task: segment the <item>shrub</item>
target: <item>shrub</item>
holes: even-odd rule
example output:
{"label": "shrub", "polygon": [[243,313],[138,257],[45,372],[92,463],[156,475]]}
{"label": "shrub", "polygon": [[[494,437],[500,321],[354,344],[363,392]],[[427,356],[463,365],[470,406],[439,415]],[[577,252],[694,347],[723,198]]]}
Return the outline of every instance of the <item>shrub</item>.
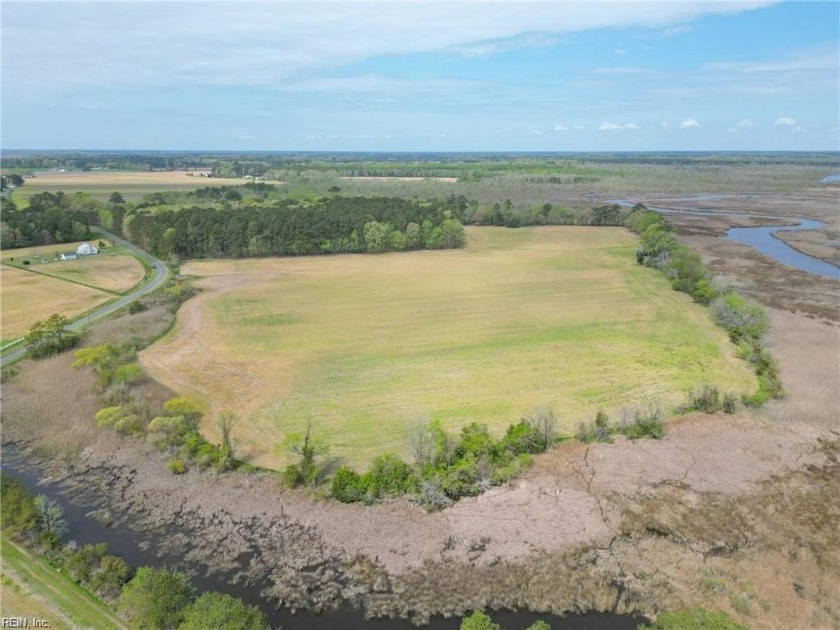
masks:
{"label": "shrub", "polygon": [[651,409],[646,412],[637,412],[634,417],[634,422],[627,425],[623,432],[629,438],[634,440],[644,438],[660,439],[664,434],[664,427],[662,423],[662,412],[660,408],[656,407]]}
{"label": "shrub", "polygon": [[178,475],[184,474],[188,469],[185,463],[182,459],[178,458],[172,458],[167,461],[167,467],[173,474]]}
{"label": "shrub", "polygon": [[121,417],[114,425],[116,432],[122,435],[128,435],[133,436],[142,433],[143,429],[138,417],[135,413]]}
{"label": "shrub", "polygon": [[707,413],[714,413],[722,409],[723,405],[717,386],[705,385],[690,395],[689,408],[695,410]]}
{"label": "shrub", "polygon": [[179,630],[204,630],[210,628],[217,630],[266,630],[268,626],[266,619],[258,607],[245,604],[240,600],[229,595],[215,592],[205,592],[184,610],[183,623],[179,626]]}
{"label": "shrub", "polygon": [[463,619],[460,626],[460,630],[501,630],[501,625],[494,623],[490,617],[481,611],[475,611],[470,615]]}
{"label": "shrub", "polygon": [[331,489],[331,495],[339,501],[347,503],[359,502],[364,500],[366,495],[366,489],[361,480],[361,476],[350,468],[342,465],[336,472],[332,480]]}
{"label": "shrub", "polygon": [[500,444],[500,448],[508,451],[515,456],[524,453],[540,453],[545,451],[548,445],[545,434],[541,429],[534,425],[529,423],[524,417],[519,423],[510,426]]}
{"label": "shrub", "polygon": [[149,424],[147,430],[147,440],[159,449],[163,449],[172,448],[182,443],[184,438],[191,428],[183,416],[159,416],[152,419]]}
{"label": "shrub", "polygon": [[107,407],[102,409],[96,413],[94,419],[98,427],[109,426],[113,426],[123,415],[123,410],[121,406],[115,406],[111,407]]}

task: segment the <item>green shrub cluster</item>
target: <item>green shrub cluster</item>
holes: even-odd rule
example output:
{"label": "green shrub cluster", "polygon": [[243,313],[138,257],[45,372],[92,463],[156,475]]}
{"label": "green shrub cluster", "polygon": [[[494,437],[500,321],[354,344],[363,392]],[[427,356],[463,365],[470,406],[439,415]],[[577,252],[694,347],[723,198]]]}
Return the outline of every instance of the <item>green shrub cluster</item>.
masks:
{"label": "green shrub cluster", "polygon": [[697,302],[708,306],[713,320],[727,331],[732,341],[738,345],[740,356],[749,363],[758,377],[759,385],[756,393],[744,397],[743,402],[750,406],[758,406],[772,398],[782,398],[784,394],[777,364],[766,348],[764,338],[769,326],[767,315],[760,305],[738,294],[730,287],[716,287],[709,272],[698,255],[677,241],[673,228],[660,214],[638,204],[626,219],[627,227],[639,234],[642,246],[636,253],[637,261],[641,264],[659,269],[669,277],[674,289],[687,293]]}
{"label": "green shrub cluster", "polygon": [[[462,619],[460,626],[460,630],[502,630],[502,626],[492,621],[492,618],[482,611],[475,611],[468,616]],[[551,626],[543,620],[537,620],[525,630],[551,630]]]}
{"label": "green shrub cluster", "polygon": [[145,434],[149,443],[159,450],[170,455],[167,467],[175,474],[184,474],[192,463],[202,469],[213,468],[220,471],[237,467],[242,463],[232,457],[229,448],[220,447],[206,441],[199,431],[198,424],[201,414],[194,402],[185,397],[177,397],[164,402],[162,415],[149,418],[151,414],[144,398],[132,387],[144,377],[142,370],[136,360],[138,347],[132,342],[125,342],[117,346],[107,344],[79,349],[75,354],[74,367],[89,366],[96,375],[102,400],[108,405],[97,412],[94,418],[99,427],[111,426],[118,434],[136,437]]}
{"label": "green shrub cluster", "polygon": [[78,342],[79,336],[68,329],[69,322],[67,318],[56,313],[50,316],[47,320],[37,321],[33,324],[25,338],[25,342],[27,346],[27,352],[29,356],[36,359],[43,358],[57,354],[74,347]]}
{"label": "green shrub cluster", "polygon": [[706,413],[715,413],[721,411],[728,414],[736,413],[738,406],[738,399],[734,394],[727,392],[722,395],[716,386],[708,385],[704,386],[690,393],[688,402],[680,411],[700,411]]}
{"label": "green shrub cluster", "polygon": [[340,467],[332,479],[331,496],[343,502],[371,502],[388,496],[411,495],[419,502],[432,509],[438,509],[463,496],[472,496],[513,478],[529,463],[531,454],[545,452],[553,439],[553,428],[547,432],[543,417],[535,416],[510,426],[504,436],[497,440],[492,437],[484,424],[473,423],[463,427],[458,440],[454,440],[444,432],[439,422],[433,422],[426,426],[417,428],[411,439],[416,463],[411,465],[390,454],[377,457],[367,472],[360,474],[347,467]]}
{"label": "green shrub cluster", "polygon": [[612,442],[614,435],[624,435],[632,440],[645,438],[660,439],[664,434],[663,413],[660,407],[654,406],[646,410],[637,410],[630,419],[626,419],[618,424],[611,424],[608,416],[603,410],[599,410],[593,422],[589,424],[581,423],[576,437],[584,443],[595,442]]}

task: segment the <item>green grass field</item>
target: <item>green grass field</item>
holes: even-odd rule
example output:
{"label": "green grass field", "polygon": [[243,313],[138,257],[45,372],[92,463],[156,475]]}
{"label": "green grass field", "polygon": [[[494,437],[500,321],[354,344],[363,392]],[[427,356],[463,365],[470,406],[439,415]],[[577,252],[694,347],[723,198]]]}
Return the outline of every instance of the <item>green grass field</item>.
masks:
{"label": "green grass field", "polygon": [[35,617],[48,622],[48,628],[84,628],[107,629],[128,627],[104,603],[63,575],[41,558],[12,542],[4,535],[2,539],[2,617],[23,617],[29,619],[29,627],[33,627]]}
{"label": "green grass field", "polygon": [[176,330],[145,352],[143,361],[155,376],[174,389],[203,399],[211,415],[228,406],[243,418],[236,432],[246,453],[263,466],[279,466],[285,461],[271,450],[288,433],[302,430],[310,418],[336,454],[361,467],[381,451],[405,452],[406,425],[438,418],[452,432],[472,421],[487,423],[497,434],[535,407],[549,405],[559,414],[561,432],[571,434],[602,407],[616,418],[621,409],[658,403],[668,408],[685,401],[686,392],[703,383],[715,383],[727,391],[749,391],[755,380],[722,331],[710,322],[707,311],[671,288],[665,277],[635,263],[636,238],[621,228],[469,228],[467,248],[447,251],[189,263],[183,271],[199,276],[206,292],[183,307]]}

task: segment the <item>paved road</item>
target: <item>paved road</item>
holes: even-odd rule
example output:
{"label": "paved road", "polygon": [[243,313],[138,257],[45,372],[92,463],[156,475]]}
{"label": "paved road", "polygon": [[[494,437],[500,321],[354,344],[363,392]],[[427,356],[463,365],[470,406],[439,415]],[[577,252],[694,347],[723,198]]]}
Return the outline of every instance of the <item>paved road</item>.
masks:
{"label": "paved road", "polygon": [[[108,316],[137,299],[150,293],[159,287],[167,278],[169,274],[167,267],[163,262],[128,242],[100,228],[94,228],[94,232],[101,235],[117,244],[125,247],[134,253],[137,257],[146,262],[152,267],[153,277],[149,281],[115,301],[94,309],[87,315],[75,320],[67,327],[71,330],[76,330],[88,325],[89,323]],[[26,348],[23,344],[4,355],[1,360],[3,365],[7,365],[22,358],[26,352]]]}

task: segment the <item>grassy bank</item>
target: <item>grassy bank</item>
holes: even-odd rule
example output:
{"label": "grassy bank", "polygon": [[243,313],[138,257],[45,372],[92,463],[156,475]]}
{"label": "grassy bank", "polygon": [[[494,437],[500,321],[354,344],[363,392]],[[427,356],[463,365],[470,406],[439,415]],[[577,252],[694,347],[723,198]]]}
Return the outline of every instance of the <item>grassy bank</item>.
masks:
{"label": "grassy bank", "polygon": [[[4,582],[3,613],[4,617],[19,616],[30,618],[43,614],[51,628],[78,627],[106,629],[127,627],[105,604],[57,570],[44,559],[13,542],[4,534],[1,539]],[[12,595],[9,600],[6,596],[7,587]]]}

